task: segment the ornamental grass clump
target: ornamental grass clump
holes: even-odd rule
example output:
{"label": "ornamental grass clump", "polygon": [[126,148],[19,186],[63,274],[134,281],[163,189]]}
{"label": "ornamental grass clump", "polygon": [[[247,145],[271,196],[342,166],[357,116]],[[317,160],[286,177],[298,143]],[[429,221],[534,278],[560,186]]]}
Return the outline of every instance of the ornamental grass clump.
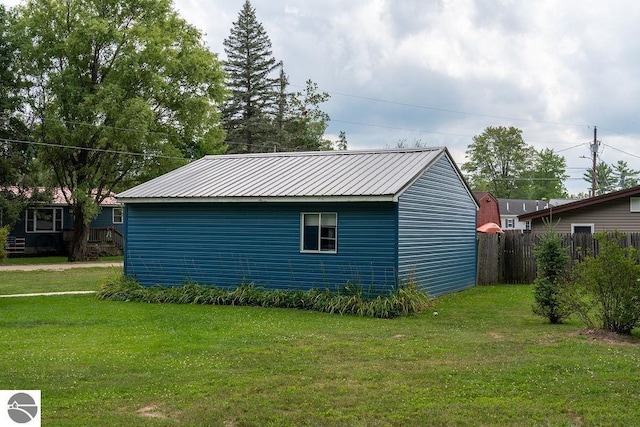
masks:
{"label": "ornamental grass clump", "polygon": [[612,233],[596,233],[594,237],[600,246],[597,256],[588,256],[580,263],[574,267],[565,300],[572,306],[576,313],[590,329],[600,329],[620,334],[631,334],[632,329],[640,325],[640,251],[633,247],[626,247],[626,236],[622,233],[617,231]]}
{"label": "ornamental grass clump", "polygon": [[266,307],[292,308],[336,314],[341,314],[380,318],[391,318],[408,315],[429,309],[433,304],[426,292],[422,291],[414,284],[400,286],[388,295],[371,297],[365,296],[359,287],[349,284],[339,292],[332,292],[328,289],[292,290],[269,290],[250,284],[243,284],[234,289],[221,289],[214,286],[201,286],[196,284],[168,287],[161,286],[149,287],[139,285],[135,280],[125,276],[113,277],[103,285],[97,295],[99,299],[117,301],[134,301],[152,303],[170,303],[257,306]]}

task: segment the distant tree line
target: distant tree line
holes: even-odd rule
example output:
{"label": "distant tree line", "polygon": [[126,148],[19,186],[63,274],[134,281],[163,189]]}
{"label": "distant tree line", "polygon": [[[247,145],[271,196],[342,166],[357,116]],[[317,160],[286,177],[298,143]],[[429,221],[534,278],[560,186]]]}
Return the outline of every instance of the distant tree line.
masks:
{"label": "distant tree line", "polygon": [[[564,182],[568,177],[565,159],[550,149],[537,150],[524,141],[521,130],[514,127],[486,127],[483,133],[474,137],[466,152],[468,160],[461,168],[472,188],[477,191],[490,191],[495,197],[539,200],[545,198],[569,198]],[[596,167],[596,195],[602,194],[638,185],[638,175],[640,171],[631,169],[625,161],[619,161],[615,164],[609,165],[604,162],[598,163]],[[582,178],[591,185],[593,173],[592,169],[587,169]],[[586,192],[574,196],[582,198],[589,196]]]}

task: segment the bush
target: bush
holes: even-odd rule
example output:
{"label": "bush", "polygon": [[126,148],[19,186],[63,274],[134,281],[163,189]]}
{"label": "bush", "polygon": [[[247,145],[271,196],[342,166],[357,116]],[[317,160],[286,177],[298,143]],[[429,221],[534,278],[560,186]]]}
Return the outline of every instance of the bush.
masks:
{"label": "bush", "polygon": [[5,247],[9,231],[6,227],[0,227],[0,261],[2,261],[7,258],[7,253]]}
{"label": "bush", "polygon": [[379,318],[391,318],[415,313],[429,309],[433,305],[426,292],[419,290],[415,283],[401,286],[387,296],[366,297],[355,288],[351,287],[351,292],[334,293],[328,290],[312,289],[308,291],[296,290],[267,290],[251,284],[243,284],[234,289],[225,290],[212,286],[203,286],[192,284],[173,287],[147,287],[139,285],[136,281],[128,277],[120,275],[109,280],[102,286],[97,295],[99,299],[119,301],[133,301],[153,303],[177,303],[254,306],[304,309],[328,313],[345,314]]}
{"label": "bush", "polygon": [[566,267],[569,261],[569,257],[562,245],[561,238],[554,232],[552,228],[549,228],[542,237],[540,242],[534,250],[537,266],[537,276],[534,282],[534,301],[533,312],[538,315],[547,319],[553,324],[559,324],[572,313],[570,308],[563,300],[561,296],[563,286],[566,281]]}
{"label": "bush", "polygon": [[589,328],[600,329],[621,334],[630,334],[633,328],[639,324],[640,318],[640,268],[638,264],[640,252],[632,247],[624,247],[625,234],[617,232],[611,233],[596,233],[594,237],[599,244],[599,252],[597,256],[588,256],[579,264],[574,267],[570,284],[566,296],[566,300]]}

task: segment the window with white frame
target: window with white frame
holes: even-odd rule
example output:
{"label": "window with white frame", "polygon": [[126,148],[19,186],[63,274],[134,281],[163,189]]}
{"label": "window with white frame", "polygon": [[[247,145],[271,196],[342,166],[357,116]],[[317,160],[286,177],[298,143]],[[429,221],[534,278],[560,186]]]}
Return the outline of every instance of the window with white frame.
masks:
{"label": "window with white frame", "polygon": [[57,232],[62,231],[63,223],[63,208],[28,208],[25,214],[26,232]]}
{"label": "window with white frame", "polygon": [[506,218],[505,221],[505,228],[510,229],[516,228],[515,227],[515,219],[513,218]]}
{"label": "window with white frame", "polygon": [[640,212],[640,197],[630,197],[630,212]]}
{"label": "window with white frame", "polygon": [[123,222],[123,208],[113,208],[112,211],[112,223],[115,224],[122,224]]}
{"label": "window with white frame", "polygon": [[571,224],[571,229],[573,234],[577,234],[582,233],[590,234],[594,233],[594,224]]}
{"label": "window with white frame", "polygon": [[301,252],[310,253],[337,253],[337,213],[301,213]]}
{"label": "window with white frame", "polygon": [[527,230],[531,230],[531,222],[530,220],[525,222],[525,228],[523,229]]}

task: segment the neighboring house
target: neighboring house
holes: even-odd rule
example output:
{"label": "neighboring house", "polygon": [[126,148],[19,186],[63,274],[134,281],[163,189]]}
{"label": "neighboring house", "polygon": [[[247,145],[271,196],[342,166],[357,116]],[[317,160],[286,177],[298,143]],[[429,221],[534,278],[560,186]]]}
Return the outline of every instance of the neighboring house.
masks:
{"label": "neighboring house", "polygon": [[[66,253],[72,236],[73,224],[72,213],[61,189],[55,189],[52,198],[49,202],[39,202],[30,204],[21,215],[10,231],[7,240],[6,248],[9,254],[23,254],[27,255],[46,254],[59,254]],[[123,248],[124,216],[124,208],[112,195],[102,201],[100,213],[90,224],[89,242],[95,244],[100,243],[105,251],[114,253],[121,252]]]}
{"label": "neighboring house", "polygon": [[537,212],[548,207],[549,206],[547,202],[542,200],[508,199],[498,198],[501,226],[504,231],[514,230],[527,231],[531,229],[531,224],[529,220],[523,220],[519,219],[519,216],[527,213]]}
{"label": "neighboring house", "polygon": [[531,222],[532,232],[545,232],[544,220],[551,221],[555,224],[555,231],[559,233],[593,233],[601,231],[609,231],[618,230],[624,232],[640,232],[640,185],[622,190],[552,207],[536,212],[532,212],[520,215],[519,220]]}
{"label": "neighboring house", "polygon": [[343,151],[209,156],[119,194],[117,199],[125,204],[126,214],[124,271],[144,285],[179,285],[188,282],[231,288],[248,282],[267,288],[292,289],[327,288],[334,290],[352,282],[374,293],[387,293],[401,283],[414,282],[434,296],[467,288],[475,285],[476,265],[476,201],[446,148],[423,148],[373,151]]}
{"label": "neighboring house", "polygon": [[493,223],[501,225],[500,211],[498,201],[490,192],[475,192],[474,194],[479,206],[476,225],[478,227],[487,223]]}

